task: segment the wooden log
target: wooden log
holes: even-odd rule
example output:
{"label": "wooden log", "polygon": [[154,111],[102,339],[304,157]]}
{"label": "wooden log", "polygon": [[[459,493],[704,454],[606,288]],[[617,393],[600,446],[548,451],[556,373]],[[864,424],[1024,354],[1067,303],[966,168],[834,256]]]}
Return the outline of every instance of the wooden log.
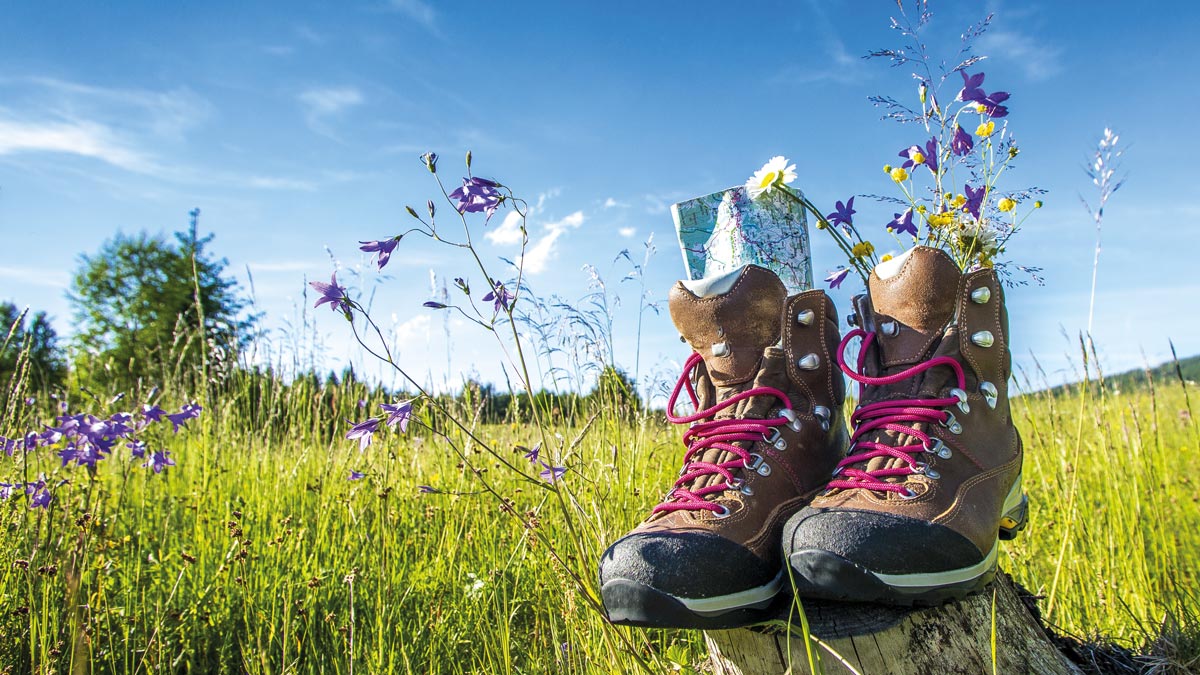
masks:
{"label": "wooden log", "polygon": [[[818,671],[826,675],[857,674],[861,675],[920,674],[947,675],[984,675],[988,673],[1052,675],[1078,675],[1082,672],[1058,651],[1021,595],[1021,591],[1005,573],[999,573],[995,581],[979,594],[934,608],[906,608],[867,604],[805,601],[803,605],[814,642],[812,650],[819,663]],[[776,621],[749,629],[705,632],[712,672],[718,675],[796,675],[812,673],[798,617],[789,624],[786,608]],[[995,669],[993,665],[993,606],[995,621]]]}

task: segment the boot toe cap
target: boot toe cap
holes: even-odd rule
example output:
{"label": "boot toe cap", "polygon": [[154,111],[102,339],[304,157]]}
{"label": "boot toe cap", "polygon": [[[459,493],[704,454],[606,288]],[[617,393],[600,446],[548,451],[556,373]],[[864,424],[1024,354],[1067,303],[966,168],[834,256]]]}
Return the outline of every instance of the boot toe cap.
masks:
{"label": "boot toe cap", "polygon": [[910,574],[933,573],[959,569],[980,563],[987,556],[973,542],[951,528],[924,520],[897,514],[864,510],[816,509],[810,507],[804,509],[791,518],[784,527],[783,542],[785,556],[789,557],[809,551],[820,551],[834,554],[866,570],[882,574]]}
{"label": "boot toe cap", "polygon": [[602,586],[612,581],[625,580],[636,582],[678,598],[701,598],[727,595],[768,584],[778,575],[780,567],[775,555],[767,562],[744,545],[713,533],[703,532],[634,532],[617,541],[603,554],[600,564],[600,582]]}

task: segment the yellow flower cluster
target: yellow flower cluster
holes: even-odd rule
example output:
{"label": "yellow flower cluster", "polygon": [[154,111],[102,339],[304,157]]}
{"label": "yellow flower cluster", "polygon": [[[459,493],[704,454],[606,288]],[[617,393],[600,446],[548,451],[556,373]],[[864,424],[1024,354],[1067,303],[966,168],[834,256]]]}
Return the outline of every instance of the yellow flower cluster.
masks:
{"label": "yellow flower cluster", "polygon": [[873,245],[869,242],[861,242],[861,243],[854,245],[851,251],[854,256],[858,258],[865,258],[870,256],[874,251]]}
{"label": "yellow flower cluster", "polygon": [[979,125],[976,130],[976,135],[982,138],[986,138],[992,135],[995,130],[995,125],[994,121],[990,120]]}
{"label": "yellow flower cluster", "polygon": [[1016,204],[1014,200],[1010,198],[1002,198],[998,203],[998,209],[1003,212],[1007,212],[1011,211],[1015,208]]}
{"label": "yellow flower cluster", "polygon": [[952,214],[945,212],[929,215],[927,219],[930,226],[936,228],[941,228],[949,225],[954,222],[954,218]]}
{"label": "yellow flower cluster", "polygon": [[908,179],[909,175],[907,171],[904,168],[899,167],[891,169],[890,174],[893,181],[900,183]]}

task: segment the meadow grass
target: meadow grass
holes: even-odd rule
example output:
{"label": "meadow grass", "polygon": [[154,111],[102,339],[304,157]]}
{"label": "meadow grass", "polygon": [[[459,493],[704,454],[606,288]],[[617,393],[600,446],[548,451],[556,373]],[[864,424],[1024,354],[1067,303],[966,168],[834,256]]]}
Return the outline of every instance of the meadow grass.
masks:
{"label": "meadow grass", "polygon": [[[49,510],[30,509],[21,497],[0,504],[0,673],[244,672],[249,673],[539,673],[694,672],[706,657],[700,632],[613,629],[596,612],[595,566],[604,547],[641,519],[674,479],[682,450],[678,435],[659,415],[597,402],[579,418],[551,421],[542,458],[569,470],[556,484],[507,472],[463,432],[445,427],[425,406],[405,436],[385,436],[363,452],[340,437],[361,396],[373,407],[385,399],[359,386],[309,382],[254,387],[210,402],[206,413],[178,435],[161,437],[179,464],[158,476],[115,456],[95,473],[62,469],[47,450],[5,459],[4,476],[49,474],[68,479]],[[1038,596],[1047,622],[1070,635],[1105,638],[1176,664],[1199,663],[1197,593],[1200,562],[1200,437],[1191,408],[1192,384],[1157,382],[1129,391],[1112,392],[1094,382],[1064,392],[1031,394],[1013,401],[1026,446],[1025,483],[1033,509],[1028,529],[1003,548],[1002,566]],[[514,423],[471,426],[475,437],[525,463],[517,447],[537,441],[533,427]],[[349,481],[351,468],[368,476]]]}

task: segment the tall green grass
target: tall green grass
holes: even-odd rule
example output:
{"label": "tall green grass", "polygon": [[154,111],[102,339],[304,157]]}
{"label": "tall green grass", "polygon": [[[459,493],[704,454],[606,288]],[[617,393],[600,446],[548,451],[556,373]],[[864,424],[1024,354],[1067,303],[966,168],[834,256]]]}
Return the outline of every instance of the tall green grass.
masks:
{"label": "tall green grass", "polygon": [[[553,490],[531,466],[528,480],[504,471],[461,430],[443,430],[426,407],[405,436],[387,436],[363,452],[341,438],[346,420],[361,417],[360,398],[372,407],[386,399],[359,384],[244,377],[214,398],[188,431],[162,438],[180,464],[160,476],[115,457],[94,473],[61,468],[49,451],[0,459],[0,477],[47,474],[68,479],[50,510],[30,510],[22,497],[0,504],[0,672],[491,673],[691,672],[705,659],[701,633],[612,629],[596,613],[595,565],[605,546],[641,519],[675,477],[681,452],[678,434],[656,415],[592,399],[579,417],[560,421],[542,458],[570,469]],[[1067,392],[1031,394],[1015,400],[1014,410],[1026,443],[1025,483],[1033,505],[1030,526],[1004,549],[1002,564],[1020,583],[1041,595],[1042,614],[1058,629],[1082,637],[1098,636],[1196,668],[1200,553],[1200,435],[1191,406],[1194,384],[1158,381],[1117,393],[1094,381]],[[526,462],[516,447],[536,441],[534,429],[517,423],[467,426],[478,439],[512,453],[513,464]],[[10,435],[34,422],[19,406],[4,421]],[[451,402],[461,420],[472,420],[475,403]],[[572,574],[590,584],[584,594],[573,589]],[[483,492],[485,486],[512,500],[503,504]],[[362,481],[348,480],[351,468],[368,474]]]}

